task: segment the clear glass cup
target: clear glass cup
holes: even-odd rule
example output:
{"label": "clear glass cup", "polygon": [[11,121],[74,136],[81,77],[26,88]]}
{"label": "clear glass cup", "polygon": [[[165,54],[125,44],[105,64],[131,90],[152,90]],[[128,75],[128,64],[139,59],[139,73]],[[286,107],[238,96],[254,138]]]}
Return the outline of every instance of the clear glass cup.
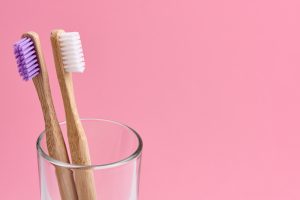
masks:
{"label": "clear glass cup", "polygon": [[[143,146],[141,138],[136,131],[125,125],[114,121],[99,119],[81,119],[88,141],[92,165],[88,166],[82,166],[61,162],[52,158],[48,154],[45,133],[41,133],[37,141],[38,163],[39,167],[41,200],[57,200],[61,199],[55,171],[56,168],[62,168],[69,173],[73,173],[77,170],[92,170],[95,182],[96,191],[98,200],[138,200],[139,182],[139,177],[142,149]],[[68,144],[66,134],[66,125],[64,122],[60,124],[66,143],[68,149]]]}

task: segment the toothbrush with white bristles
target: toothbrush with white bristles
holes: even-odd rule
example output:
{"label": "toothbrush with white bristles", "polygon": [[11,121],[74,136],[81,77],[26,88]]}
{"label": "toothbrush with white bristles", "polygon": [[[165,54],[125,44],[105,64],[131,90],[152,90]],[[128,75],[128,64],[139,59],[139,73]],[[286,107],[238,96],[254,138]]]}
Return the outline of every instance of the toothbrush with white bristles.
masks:
{"label": "toothbrush with white bristles", "polygon": [[[34,32],[29,32],[22,35],[22,39],[14,44],[14,51],[17,62],[18,68],[19,73],[24,80],[33,80],[41,105],[44,117],[46,138],[47,146],[49,155],[53,158],[62,162],[69,163],[68,155],[62,134],[56,115],[51,94],[48,78],[48,74],[43,56],[39,39],[38,35]],[[56,174],[61,197],[62,200],[77,200],[77,196],[72,172],[68,170],[62,168],[56,167]]]}
{"label": "toothbrush with white bristles", "polygon": [[[73,164],[82,165],[91,165],[91,161],[89,151],[87,139],[79,117],[73,91],[72,72],[83,72],[85,68],[83,53],[79,33],[75,32],[65,32],[62,30],[56,30],[51,32],[51,40],[53,53],[56,67],[56,71],[64,104],[66,119],[69,144],[72,161]],[[92,170],[86,169],[88,170],[74,170],[74,178],[79,200],[96,200],[96,193],[94,177]]]}

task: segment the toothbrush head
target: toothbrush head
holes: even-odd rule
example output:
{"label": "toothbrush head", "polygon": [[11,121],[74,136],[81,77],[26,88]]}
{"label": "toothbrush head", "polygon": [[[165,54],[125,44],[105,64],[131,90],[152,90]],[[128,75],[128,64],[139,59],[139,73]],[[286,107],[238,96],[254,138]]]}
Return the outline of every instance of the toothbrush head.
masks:
{"label": "toothbrush head", "polygon": [[27,81],[33,78],[39,74],[40,70],[40,68],[35,48],[34,43],[31,38],[27,37],[25,37],[20,40],[14,44],[14,52],[16,59],[19,73],[22,78]]}
{"label": "toothbrush head", "polygon": [[84,58],[80,36],[78,32],[63,32],[59,34],[58,38],[60,51],[61,53],[62,62],[65,72],[83,72],[85,69],[85,65]]}

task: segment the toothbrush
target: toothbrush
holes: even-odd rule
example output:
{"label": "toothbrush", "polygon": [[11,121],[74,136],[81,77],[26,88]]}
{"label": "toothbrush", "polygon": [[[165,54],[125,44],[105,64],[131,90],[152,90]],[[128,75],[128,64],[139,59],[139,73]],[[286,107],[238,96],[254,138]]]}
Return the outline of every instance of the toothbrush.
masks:
{"label": "toothbrush", "polygon": [[[89,151],[87,139],[82,125],[79,116],[76,105],[73,89],[72,72],[83,72],[85,68],[85,65],[79,33],[75,32],[65,32],[62,30],[56,30],[51,32],[51,40],[53,53],[56,67],[56,71],[63,99],[66,117],[67,126],[67,130],[72,161],[73,164],[82,165],[91,165],[91,161]],[[74,178],[79,200],[96,200],[96,192],[94,179],[92,170],[74,170]]]}
{"label": "toothbrush", "polygon": [[[56,115],[51,94],[48,78],[48,75],[44,59],[42,52],[38,34],[34,32],[29,32],[22,35],[22,39],[14,44],[14,51],[20,75],[25,80],[33,80],[41,105],[43,113],[45,125],[46,139],[48,151],[50,156],[57,160],[64,162],[69,163],[68,155],[62,134]],[[77,195],[73,178],[72,172],[58,167],[56,167],[56,174],[59,188],[62,200],[77,200]]]}

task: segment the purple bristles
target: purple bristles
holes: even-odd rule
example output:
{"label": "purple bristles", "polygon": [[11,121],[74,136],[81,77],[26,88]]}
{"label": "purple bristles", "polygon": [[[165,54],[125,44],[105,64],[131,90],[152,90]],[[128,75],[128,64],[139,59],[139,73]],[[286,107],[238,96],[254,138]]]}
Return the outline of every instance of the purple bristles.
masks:
{"label": "purple bristles", "polygon": [[19,73],[23,79],[27,81],[39,74],[40,69],[33,41],[29,38],[23,38],[14,44],[14,53],[17,61],[18,69]]}

